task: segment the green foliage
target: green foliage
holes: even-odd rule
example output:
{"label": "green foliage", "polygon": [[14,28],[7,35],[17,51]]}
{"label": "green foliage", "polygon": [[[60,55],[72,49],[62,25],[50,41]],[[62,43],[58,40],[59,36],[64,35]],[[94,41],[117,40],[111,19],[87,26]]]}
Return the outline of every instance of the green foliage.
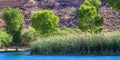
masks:
{"label": "green foliage", "polygon": [[78,28],[68,28],[65,27],[57,29],[57,31],[53,32],[52,35],[56,35],[54,36],[59,35],[59,36],[63,35],[76,34],[81,34],[82,33],[80,29]]}
{"label": "green foliage", "polygon": [[12,41],[15,45],[19,45],[21,42],[21,29],[20,29],[16,31],[15,31],[12,37]]}
{"label": "green foliage", "polygon": [[3,15],[2,13],[3,16],[2,17],[6,24],[6,30],[8,34],[12,35],[12,39],[14,44],[16,45],[16,52],[18,49],[18,44],[20,43],[21,39],[20,35],[21,36],[22,23],[23,25],[24,19],[23,15],[20,10],[21,9],[15,8],[17,9],[9,8],[5,8],[3,11]]}
{"label": "green foliage", "polygon": [[32,21],[31,19],[33,28],[35,28],[36,31],[42,34],[46,34],[54,32],[56,28],[57,28],[59,23],[59,19],[53,12],[48,10],[43,10],[45,11],[40,11],[33,15],[32,16]]}
{"label": "green foliage", "polygon": [[54,32],[50,34],[49,34],[46,36],[41,35],[36,33],[35,29],[31,28],[29,29],[23,29],[21,35],[21,41],[22,39],[21,45],[25,45],[28,46],[30,42],[33,42],[39,39],[44,38],[50,36],[60,36],[72,34],[81,34],[81,30],[77,28],[72,28],[74,29],[68,28],[64,28],[58,29]]}
{"label": "green foliage", "polygon": [[72,28],[74,29],[68,28],[64,28],[58,29],[60,28],[56,29],[56,31],[52,33],[45,36],[41,35],[36,33],[35,29],[31,28],[29,29],[24,29],[22,30],[21,39],[22,40],[21,45],[29,45],[30,42],[33,42],[42,38],[44,38],[50,36],[60,36],[72,34],[81,34],[81,30],[77,28]]}
{"label": "green foliage", "polygon": [[114,0],[116,1],[112,0],[106,0],[107,4],[111,6],[116,10],[120,12],[120,0]]}
{"label": "green foliage", "polygon": [[32,28],[28,29],[23,29],[21,35],[22,44],[25,45],[29,45],[29,43],[38,39],[37,37],[38,37],[35,33],[37,32]]}
{"label": "green foliage", "polygon": [[8,33],[12,35],[17,31],[19,30],[21,26],[24,21],[24,19],[23,15],[19,9],[18,8],[14,9],[12,8],[5,8],[3,11],[2,17],[6,24],[6,29],[7,33]]}
{"label": "green foliage", "polygon": [[8,34],[3,31],[0,31],[0,46],[3,47],[7,48],[10,44],[11,42],[11,38]]}
{"label": "green foliage", "polygon": [[100,0],[85,0],[84,3],[84,5],[91,6],[95,6],[98,10],[101,5],[102,4]]}
{"label": "green foliage", "polygon": [[[99,13],[98,12],[97,8],[93,5],[92,5],[83,4],[87,2],[85,2],[84,2],[80,7],[78,11],[79,19],[79,28],[83,31],[97,32],[101,31],[102,29],[102,27],[101,27],[103,23],[103,21]],[[92,4],[87,0],[86,1],[88,2],[87,3]],[[95,0],[90,0],[93,1]],[[98,1],[99,0],[97,0],[97,1]]]}
{"label": "green foliage", "polygon": [[82,34],[75,34],[69,35],[71,34],[64,36],[50,36],[31,43],[31,51],[30,49],[31,54],[40,55],[46,55],[44,54],[48,55],[50,54],[54,55],[59,54],[65,55],[74,54],[72,55],[80,54],[78,55],[85,54],[109,54],[113,53],[118,54],[118,53],[120,50],[120,34],[119,34],[120,32],[114,32],[112,33],[108,33],[92,34],[88,33]]}

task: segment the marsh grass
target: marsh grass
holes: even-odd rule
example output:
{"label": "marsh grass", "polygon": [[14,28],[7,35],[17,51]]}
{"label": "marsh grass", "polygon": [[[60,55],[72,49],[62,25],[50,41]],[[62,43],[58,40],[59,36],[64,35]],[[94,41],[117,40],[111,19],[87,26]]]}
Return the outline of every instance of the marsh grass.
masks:
{"label": "marsh grass", "polygon": [[36,55],[82,55],[80,54],[84,55],[95,54],[100,55],[98,54],[102,55],[113,54],[119,55],[120,53],[120,32],[116,32],[110,33],[109,32],[107,33],[92,34],[88,33],[78,34],[73,34],[58,36],[50,36],[45,38],[39,39],[39,40],[32,43],[31,44],[31,54]]}

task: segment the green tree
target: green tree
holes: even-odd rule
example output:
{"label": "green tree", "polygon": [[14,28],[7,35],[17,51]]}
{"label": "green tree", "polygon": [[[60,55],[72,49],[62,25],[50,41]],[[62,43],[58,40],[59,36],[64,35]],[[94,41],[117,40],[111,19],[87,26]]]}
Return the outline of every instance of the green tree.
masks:
{"label": "green tree", "polygon": [[12,40],[13,42],[16,46],[16,51],[18,51],[18,44],[19,44],[21,39],[20,38],[22,26],[23,21],[24,23],[24,18],[22,13],[21,13],[20,9],[16,8],[17,9],[9,8],[5,8],[3,11],[3,16],[2,17],[6,24],[6,29],[7,33],[11,35],[12,36]]}
{"label": "green tree", "polygon": [[91,6],[95,6],[98,10],[101,5],[102,4],[100,0],[85,0],[84,3],[84,5]]}
{"label": "green tree", "polygon": [[114,0],[116,1],[112,0],[106,0],[107,4],[110,6],[111,6],[116,10],[120,12],[120,0]]}
{"label": "green tree", "polygon": [[59,22],[59,20],[58,16],[56,16],[53,12],[48,10],[43,10],[45,11],[40,11],[33,15],[32,14],[32,18],[31,22],[32,20],[32,25],[35,30],[41,34],[48,34],[54,32],[58,26]]}
{"label": "green tree", "polygon": [[[103,24],[103,21],[99,13],[98,13],[98,8],[96,8],[97,7],[91,4],[91,2],[88,1],[88,0],[85,0],[85,2],[81,5],[78,11],[78,15],[79,15],[79,27],[83,31],[97,32],[102,30],[102,24]],[[83,4],[87,2],[88,4]],[[94,1],[94,0],[91,0],[91,1]],[[100,2],[99,0],[98,1]],[[89,4],[89,5],[88,4]],[[90,4],[91,4],[91,5]]]}

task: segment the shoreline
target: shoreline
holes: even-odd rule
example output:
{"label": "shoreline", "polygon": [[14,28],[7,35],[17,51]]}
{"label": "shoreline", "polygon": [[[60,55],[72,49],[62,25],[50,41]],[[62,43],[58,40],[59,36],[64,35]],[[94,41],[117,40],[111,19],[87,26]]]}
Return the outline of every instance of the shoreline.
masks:
{"label": "shoreline", "polygon": [[[120,52],[107,52],[109,53],[105,52],[101,52],[103,53],[99,52],[97,53],[91,53],[87,54],[89,53],[83,53],[85,54],[81,53],[73,54],[75,53],[71,54],[73,53],[69,54],[31,54],[31,53],[28,55],[26,56],[120,56]],[[16,52],[15,50],[17,49],[8,48],[10,49],[7,49],[7,51],[4,49],[0,49],[0,53],[3,52]],[[17,50],[19,51],[18,52],[30,52],[30,51],[29,47],[28,49],[21,48]]]}
{"label": "shoreline", "polygon": [[30,56],[120,56],[120,54],[116,53],[111,53],[101,54],[97,53],[99,54],[43,54],[39,55],[35,54],[30,54]]}
{"label": "shoreline", "polygon": [[[8,48],[7,51],[5,50],[7,49],[0,49],[0,52],[12,52],[16,52],[16,49],[12,48]],[[19,47],[18,52],[30,51],[30,48],[20,48]]]}

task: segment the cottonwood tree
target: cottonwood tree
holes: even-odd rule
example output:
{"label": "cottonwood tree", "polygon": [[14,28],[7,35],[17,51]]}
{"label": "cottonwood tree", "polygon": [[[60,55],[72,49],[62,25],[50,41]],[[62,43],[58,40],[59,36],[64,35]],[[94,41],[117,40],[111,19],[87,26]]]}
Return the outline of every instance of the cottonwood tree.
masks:
{"label": "cottonwood tree", "polygon": [[12,37],[12,41],[16,46],[16,51],[18,51],[18,46],[21,40],[20,35],[21,35],[22,23],[24,22],[24,18],[22,13],[21,13],[20,9],[16,8],[17,9],[9,8],[5,8],[3,11],[3,15],[2,13],[3,16],[2,17],[6,24],[6,29],[7,33],[11,35]]}

